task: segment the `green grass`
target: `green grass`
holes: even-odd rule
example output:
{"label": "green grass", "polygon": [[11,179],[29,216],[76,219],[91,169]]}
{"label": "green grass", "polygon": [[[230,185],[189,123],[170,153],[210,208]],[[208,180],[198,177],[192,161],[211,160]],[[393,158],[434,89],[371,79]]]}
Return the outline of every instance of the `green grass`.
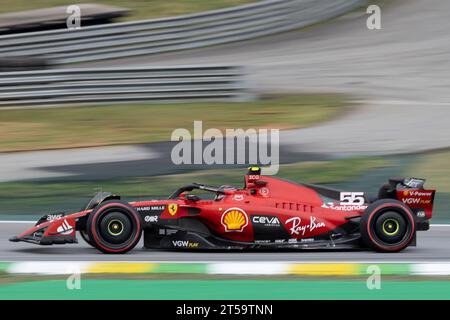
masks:
{"label": "green grass", "polygon": [[365,280],[351,281],[352,280],[306,281],[240,280],[96,280],[86,279],[81,281],[81,290],[67,290],[66,280],[56,280],[21,282],[0,286],[0,299],[141,299],[150,299],[154,300],[165,299],[207,299],[211,300],[220,299],[273,299],[369,299],[450,299],[450,281],[394,281],[386,280],[382,281],[381,290],[368,290]]}
{"label": "green grass", "polygon": [[426,178],[430,183],[431,181],[433,186],[440,192],[450,193],[450,151],[446,150],[447,151],[440,151],[429,153],[424,154],[418,157],[417,161],[410,167],[408,172],[410,176]]}
{"label": "green grass", "polygon": [[177,128],[186,128],[192,132],[194,120],[203,120],[203,128],[217,128],[222,130],[228,128],[270,128],[287,129],[304,127],[333,118],[346,111],[348,104],[343,96],[333,95],[289,95],[283,96],[266,96],[257,101],[230,103],[150,104],[76,107],[65,108],[0,110],[0,152],[45,149],[98,146],[137,143],[145,143],[170,140],[172,131]]}
{"label": "green grass", "polygon": [[[242,186],[245,169],[215,170],[204,170],[181,174],[150,177],[141,177],[93,182],[89,181],[43,182],[13,182],[0,184],[0,201],[2,205],[1,215],[23,214],[40,216],[51,210],[65,209],[70,210],[78,210],[83,203],[97,190],[110,191],[123,196],[127,199],[166,197],[183,184],[188,184],[193,182],[206,183],[212,185],[220,185],[227,184]],[[352,179],[372,169],[388,166],[389,162],[380,158],[352,158],[332,161],[323,161],[307,162],[281,165],[278,177],[296,181],[315,183],[333,183]]]}
{"label": "green grass", "polygon": [[[256,0],[216,0],[212,1],[208,0],[172,0],[168,1],[160,0],[131,0],[127,1],[115,0],[97,0],[92,3],[109,5],[132,9],[130,16],[124,18],[123,21],[165,17],[193,13],[229,7],[258,1]],[[81,3],[87,3],[83,1],[76,0],[72,1],[64,0],[12,0],[0,0],[0,13],[46,8],[58,6],[66,6]]]}

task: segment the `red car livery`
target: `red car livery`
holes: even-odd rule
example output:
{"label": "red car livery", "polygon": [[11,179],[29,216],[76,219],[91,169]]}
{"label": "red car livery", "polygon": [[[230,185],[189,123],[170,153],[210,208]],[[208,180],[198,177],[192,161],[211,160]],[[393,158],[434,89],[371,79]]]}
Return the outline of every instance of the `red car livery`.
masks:
{"label": "red car livery", "polygon": [[307,249],[339,249],[365,247],[384,252],[396,252],[416,243],[416,231],[428,230],[432,212],[435,191],[423,189],[425,180],[416,178],[392,179],[380,188],[377,196],[370,198],[365,193],[340,190],[309,184],[300,184],[268,176],[262,176],[260,168],[252,166],[245,178],[245,186],[241,188],[226,185],[218,187],[195,183],[179,188],[168,199],[131,202],[122,201],[119,196],[105,192],[97,193],[81,211],[73,214],[56,213],[42,217],[34,227],[9,240],[22,241],[45,245],[77,242],[76,230],[87,243],[105,253],[124,253],[134,248],[143,234],[145,248],[190,249],[247,249],[280,248]]}

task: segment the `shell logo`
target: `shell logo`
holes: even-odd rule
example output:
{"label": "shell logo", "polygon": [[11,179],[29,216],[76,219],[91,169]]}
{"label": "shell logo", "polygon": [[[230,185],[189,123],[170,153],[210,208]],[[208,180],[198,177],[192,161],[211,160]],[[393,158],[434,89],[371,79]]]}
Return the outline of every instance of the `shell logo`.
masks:
{"label": "shell logo", "polygon": [[409,194],[409,192],[407,190],[403,192],[404,197],[405,196],[408,196]]}
{"label": "shell logo", "polygon": [[225,227],[225,231],[228,232],[242,232],[244,229],[248,224],[248,217],[246,213],[241,209],[237,208],[230,208],[223,213],[221,220],[222,225]]}

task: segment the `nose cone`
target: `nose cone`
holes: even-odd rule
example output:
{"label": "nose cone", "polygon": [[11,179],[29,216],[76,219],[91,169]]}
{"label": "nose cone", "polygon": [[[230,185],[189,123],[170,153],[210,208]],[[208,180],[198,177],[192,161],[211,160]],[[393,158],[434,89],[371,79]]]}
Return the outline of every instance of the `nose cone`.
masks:
{"label": "nose cone", "polygon": [[12,236],[14,237],[9,238],[9,241],[14,242],[18,242],[21,240],[16,236]]}

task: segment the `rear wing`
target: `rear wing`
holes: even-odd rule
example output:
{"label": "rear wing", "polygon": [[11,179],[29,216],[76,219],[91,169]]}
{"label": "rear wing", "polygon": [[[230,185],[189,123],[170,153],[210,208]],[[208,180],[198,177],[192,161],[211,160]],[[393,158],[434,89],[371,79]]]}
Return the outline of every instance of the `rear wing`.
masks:
{"label": "rear wing", "polygon": [[436,190],[416,189],[398,189],[397,192],[397,199],[405,204],[416,214],[417,218],[424,219],[430,219],[432,216],[433,206]]}
{"label": "rear wing", "polygon": [[428,190],[424,188],[424,185],[426,180],[422,178],[415,178],[390,178],[388,184],[383,185],[380,189],[378,197],[379,199],[386,198],[391,198],[399,200],[410,208],[416,216],[416,220],[420,221],[429,220],[432,216],[433,206],[436,190]]}

